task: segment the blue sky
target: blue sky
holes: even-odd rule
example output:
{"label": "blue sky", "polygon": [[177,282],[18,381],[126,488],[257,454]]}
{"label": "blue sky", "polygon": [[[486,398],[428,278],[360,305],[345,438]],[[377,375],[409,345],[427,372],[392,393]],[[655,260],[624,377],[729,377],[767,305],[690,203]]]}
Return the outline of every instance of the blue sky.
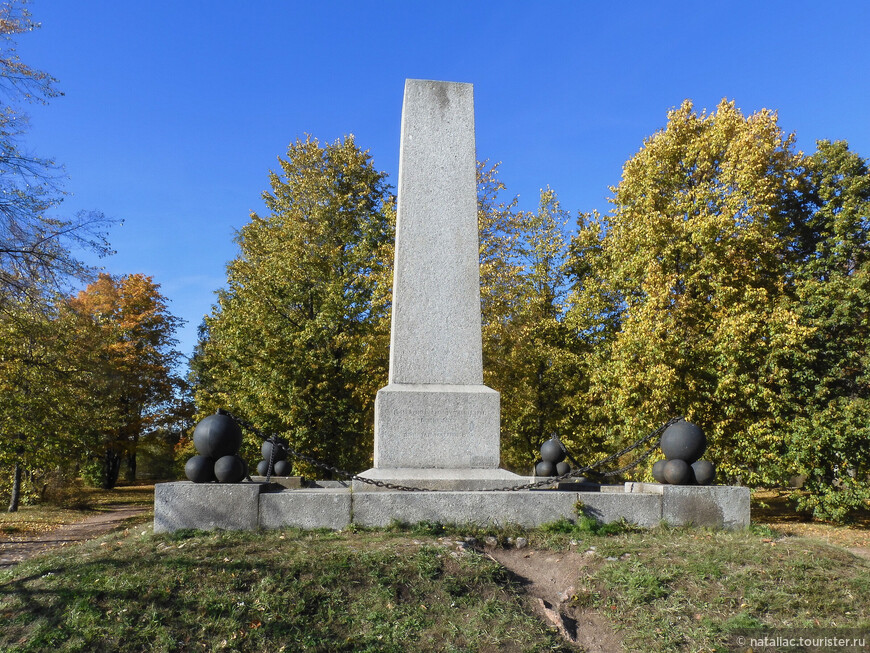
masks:
{"label": "blue sky", "polygon": [[109,236],[118,254],[100,262],[111,274],[142,273],[152,275],[170,301],[170,311],[188,322],[178,335],[183,353],[192,353],[197,327],[226,279],[225,264],[237,254],[232,238],[253,211],[263,211],[261,195],[288,144],[306,133],[327,142],[351,133],[396,185],[402,93],[406,77],[474,83],[478,158],[501,162],[501,176],[510,195],[520,195],[520,208],[534,208],[540,188],[551,185],[569,211],[607,210],[608,186],[618,184],[622,166],[666,120],[666,112],[690,97],[698,108],[714,108],[721,98],[733,99],[746,114],[765,108],[778,110],[782,129],[796,133],[798,148],[811,153],[816,139],[845,139],[861,156],[870,157],[870,3],[863,1],[599,2],[309,1],[133,0],[34,0],[29,7],[42,28],[17,40],[22,60],[55,76],[64,95],[45,107],[32,107],[28,147],[36,154],[57,159],[69,176],[64,212],[95,208],[126,222]]}

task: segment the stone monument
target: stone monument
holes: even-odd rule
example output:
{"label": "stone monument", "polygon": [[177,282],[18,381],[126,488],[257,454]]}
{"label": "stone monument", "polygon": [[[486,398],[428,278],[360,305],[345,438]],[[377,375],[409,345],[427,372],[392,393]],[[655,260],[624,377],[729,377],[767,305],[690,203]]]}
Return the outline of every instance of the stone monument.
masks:
{"label": "stone monument", "polygon": [[155,533],[190,528],[245,530],[292,527],[342,529],[351,524],[381,528],[397,521],[536,526],[561,519],[576,520],[579,505],[584,514],[604,522],[624,520],[645,527],[692,524],[720,528],[742,528],[749,524],[749,489],[744,487],[666,485],[639,483],[600,487],[600,491],[475,491],[522,485],[530,479],[499,469],[500,423],[499,393],[483,385],[473,101],[472,84],[411,80],[406,81],[402,119],[389,384],[376,395],[374,467],[361,475],[405,486],[442,490],[438,492],[382,491],[355,479],[352,488],[321,485],[279,491],[262,483],[162,483],[155,485]]}
{"label": "stone monument", "polygon": [[[462,490],[496,488],[520,481],[522,477],[500,469],[500,410],[499,393],[483,384],[474,117],[473,84],[418,80],[406,80],[402,113],[389,377],[388,385],[377,392],[375,407],[374,442],[374,467],[361,475],[369,478],[430,488]],[[370,490],[371,486],[355,482],[354,490]]]}

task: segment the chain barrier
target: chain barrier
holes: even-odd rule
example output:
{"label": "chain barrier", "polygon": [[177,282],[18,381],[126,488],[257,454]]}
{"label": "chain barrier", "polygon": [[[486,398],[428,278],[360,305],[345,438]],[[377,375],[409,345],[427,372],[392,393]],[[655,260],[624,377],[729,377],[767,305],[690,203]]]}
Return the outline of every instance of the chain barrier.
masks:
{"label": "chain barrier", "polygon": [[[639,465],[653,453],[658,445],[662,434],[668,427],[683,418],[677,417],[671,419],[647,435],[621,450],[594,463],[568,472],[564,474],[536,482],[485,490],[476,490],[482,492],[519,491],[536,489],[581,476],[621,457],[648,443],[652,443],[638,458],[626,465],[616,469],[598,473],[605,477],[617,476]],[[400,491],[419,492],[432,492],[443,491],[438,489],[399,485],[375,479],[370,479],[326,463],[298,451],[286,445],[287,453],[318,468],[325,470],[333,474],[381,488]],[[278,442],[278,435],[267,436],[250,422],[239,417],[221,408],[220,412],[229,416],[241,426],[262,439],[272,443],[267,482],[271,479],[272,467],[274,460],[274,451]]]}

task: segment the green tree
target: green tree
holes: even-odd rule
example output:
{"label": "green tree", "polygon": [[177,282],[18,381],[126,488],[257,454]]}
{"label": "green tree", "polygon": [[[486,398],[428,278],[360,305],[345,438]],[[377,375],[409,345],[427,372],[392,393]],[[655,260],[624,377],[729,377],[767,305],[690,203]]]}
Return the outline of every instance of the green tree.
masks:
{"label": "green tree", "polygon": [[788,431],[789,439],[786,458],[794,473],[805,477],[804,490],[799,496],[801,507],[813,510],[817,517],[843,519],[851,510],[866,505],[870,495],[870,353],[870,172],[867,161],[849,150],[845,142],[820,141],[815,154],[806,161],[807,188],[802,209],[802,218],[795,221],[797,260],[795,268],[796,301],[800,322],[813,330],[799,356],[792,360],[793,378],[790,399],[793,409]]}
{"label": "green tree", "polygon": [[384,174],[375,169],[370,158],[350,137],[325,145],[310,137],[290,144],[285,160],[279,158],[280,170],[269,175],[271,189],[263,194],[269,215],[253,215],[236,237],[241,254],[228,265],[228,283],[207,321],[194,365],[195,394],[200,414],[223,406],[250,420],[266,431],[283,433],[295,447],[323,460],[352,469],[362,469],[369,465],[372,452],[373,404],[376,390],[387,383],[390,285],[394,218]]}
{"label": "green tree", "polygon": [[565,268],[567,248],[566,229],[568,218],[552,189],[541,190],[538,211],[518,211],[516,198],[506,203],[497,199],[506,186],[497,178],[497,166],[478,165],[478,208],[481,255],[480,259],[484,366],[485,382],[501,392],[502,465],[527,473],[535,462],[541,443],[556,433],[569,443],[574,444],[572,405],[566,399],[577,385],[578,339],[568,329],[564,321],[568,288]]}
{"label": "green tree", "polygon": [[105,342],[99,329],[93,322],[70,311],[64,302],[49,303],[26,295],[21,300],[7,303],[0,312],[0,466],[12,472],[9,511],[16,511],[23,493],[22,479],[25,475],[31,482],[28,487],[28,497],[39,496],[47,474],[54,469],[73,470],[86,455],[89,437],[93,430],[115,428],[118,410],[111,402],[101,401],[96,389],[104,375],[104,364],[100,353]]}
{"label": "green tree", "polygon": [[740,478],[747,483],[774,483],[783,479],[786,444],[783,432],[783,394],[789,383],[788,352],[797,351],[813,329],[801,325],[789,291],[790,244],[787,237],[793,217],[787,212],[801,186],[801,156],[794,151],[792,138],[779,129],[775,114],[763,110],[746,118],[732,102],[723,101],[713,113],[696,113],[690,101],[669,113],[667,127],[646,140],[642,149],[625,164],[621,183],[615,188],[609,215],[586,215],[572,244],[570,266],[575,282],[569,321],[576,332],[596,343],[595,355],[586,362],[590,390],[576,399],[587,405],[591,423],[605,425],[598,433],[613,449],[678,414],[704,425],[712,445],[709,456],[718,463],[724,478]]}

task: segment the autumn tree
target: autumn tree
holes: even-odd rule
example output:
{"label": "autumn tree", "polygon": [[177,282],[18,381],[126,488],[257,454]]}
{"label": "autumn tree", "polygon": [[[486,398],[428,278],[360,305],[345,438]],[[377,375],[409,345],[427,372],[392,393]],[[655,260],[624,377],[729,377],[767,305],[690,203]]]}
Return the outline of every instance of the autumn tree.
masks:
{"label": "autumn tree", "polygon": [[89,435],[93,430],[115,428],[118,410],[111,403],[94,401],[93,391],[104,376],[104,364],[100,352],[105,342],[97,324],[72,312],[64,302],[51,303],[26,295],[18,301],[8,301],[0,311],[0,446],[0,467],[10,470],[11,479],[0,479],[0,486],[10,494],[9,511],[16,511],[24,490],[22,480],[25,475],[31,481],[28,487],[29,497],[39,496],[48,473],[55,469],[74,470],[87,453]]}
{"label": "autumn tree", "polygon": [[719,463],[723,478],[752,483],[781,481],[784,474],[783,390],[790,384],[786,353],[798,349],[811,330],[800,323],[788,289],[790,252],[787,235],[793,217],[788,212],[800,184],[801,158],[771,112],[764,110],[746,117],[731,102],[723,101],[714,112],[698,114],[689,101],[669,113],[667,127],[646,140],[641,150],[625,164],[621,183],[614,189],[611,213],[586,215],[572,246],[571,264],[575,282],[569,319],[573,329],[596,342],[595,356],[588,366],[590,392],[577,400],[585,403],[612,447],[630,441],[672,416],[683,415],[704,425],[712,444],[710,456]]}
{"label": "autumn tree", "polygon": [[159,285],[146,275],[132,274],[121,277],[100,274],[98,279],[70,301],[70,306],[81,315],[88,316],[101,330],[105,347],[100,353],[105,363],[104,374],[92,390],[96,400],[116,406],[120,414],[117,428],[97,431],[91,455],[100,461],[100,483],[106,490],[115,487],[122,463],[126,461],[129,479],[135,479],[137,445],[142,434],[160,424],[173,404],[179,382],[175,377],[174,369],[180,355],[175,349],[174,333],[181,321],[168,310],[166,298],[159,293]]}
{"label": "autumn tree", "polygon": [[227,286],[206,322],[193,368],[197,403],[201,413],[224,407],[252,421],[267,432],[278,432],[289,438],[293,446],[313,456],[354,470],[368,467],[372,451],[373,405],[376,390],[387,382],[390,294],[394,219],[384,174],[374,168],[369,154],[359,149],[351,135],[333,143],[322,144],[310,137],[290,144],[285,158],[279,158],[279,170],[269,174],[270,190],[263,195],[269,214],[262,216],[255,213],[235,238],[241,252],[228,266]]}

